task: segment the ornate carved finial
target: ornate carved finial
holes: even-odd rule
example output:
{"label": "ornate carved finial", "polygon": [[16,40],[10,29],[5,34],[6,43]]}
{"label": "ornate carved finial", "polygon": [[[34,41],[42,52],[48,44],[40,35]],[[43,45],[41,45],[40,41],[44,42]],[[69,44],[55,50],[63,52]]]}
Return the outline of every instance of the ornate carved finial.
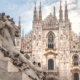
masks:
{"label": "ornate carved finial", "polygon": [[62,4],[61,6],[62,1],[60,0],[60,8],[62,8]]}
{"label": "ornate carved finial", "polygon": [[41,0],[40,2],[40,10],[41,8]]}
{"label": "ornate carved finial", "polygon": [[19,17],[19,27],[20,25],[20,15]]}
{"label": "ornate carved finial", "polygon": [[20,34],[20,38],[21,36],[21,22],[20,21],[21,17],[19,15],[19,19],[18,26],[20,33],[19,31]]}
{"label": "ornate carved finial", "polygon": [[55,5],[54,7],[54,17],[55,15]]}
{"label": "ornate carved finial", "polygon": [[59,16],[59,20],[60,22],[63,21],[63,16],[62,5],[61,6],[62,1],[60,0],[60,7]]}
{"label": "ornate carved finial", "polygon": [[67,1],[65,0],[65,21],[68,21],[68,12],[67,5]]}
{"label": "ornate carved finial", "polygon": [[36,1],[35,3],[34,11],[33,20],[33,25],[35,22],[36,24],[38,20],[37,15],[36,5]]}
{"label": "ornate carved finial", "polygon": [[35,3],[35,10],[36,8],[36,1]]}
{"label": "ornate carved finial", "polygon": [[42,21],[42,12],[41,7],[41,3],[40,1],[39,13],[39,21]]}
{"label": "ornate carved finial", "polygon": [[79,43],[80,41],[80,31],[79,33]]}

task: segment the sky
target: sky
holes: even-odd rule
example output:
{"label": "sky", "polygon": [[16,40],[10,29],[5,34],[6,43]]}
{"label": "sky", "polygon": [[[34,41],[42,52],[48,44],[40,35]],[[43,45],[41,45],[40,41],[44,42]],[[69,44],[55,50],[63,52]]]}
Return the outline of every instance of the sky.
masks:
{"label": "sky", "polygon": [[[60,0],[4,0],[0,0],[0,13],[5,12],[6,15],[10,15],[10,17],[14,19],[16,25],[18,25],[19,17],[20,15],[21,19],[21,22],[22,32],[24,28],[24,33],[26,34],[30,33],[29,32],[32,28],[33,13],[34,9],[34,4],[36,1],[37,10],[39,10],[40,1],[41,1],[42,5],[41,3],[42,7],[42,11],[43,21],[51,12],[53,15],[53,8],[55,5],[56,9],[56,15],[58,19],[59,17],[59,12],[60,4]],[[69,18],[72,26],[72,30],[76,33],[79,34],[80,30],[80,0],[66,0],[67,1],[68,7]],[[62,1],[63,14],[64,14],[65,2],[65,0],[63,0]]]}

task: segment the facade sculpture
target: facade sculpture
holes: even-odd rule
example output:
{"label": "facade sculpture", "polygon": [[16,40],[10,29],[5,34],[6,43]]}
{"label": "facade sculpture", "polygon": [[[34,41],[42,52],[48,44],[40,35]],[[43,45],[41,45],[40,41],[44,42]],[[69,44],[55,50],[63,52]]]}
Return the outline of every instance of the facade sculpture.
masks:
{"label": "facade sculpture", "polygon": [[[42,64],[41,65],[41,66],[44,71],[46,71],[46,75],[45,80],[78,80],[80,79],[80,36],[78,35],[73,31],[72,32],[71,23],[68,16],[67,2],[65,2],[65,11],[64,20],[63,17],[63,12],[61,2],[60,0],[59,21],[56,16],[55,6],[54,9],[54,15],[51,14],[47,16],[43,21],[42,18],[42,13],[41,4],[40,2],[39,14],[36,8],[36,3],[34,9],[33,22],[32,29],[24,38],[23,36],[19,39],[15,40],[17,41],[16,44],[16,48],[20,50],[22,50],[27,54],[30,56],[30,60],[33,62],[36,61]],[[21,45],[18,46],[17,43],[18,41]],[[76,78],[77,76],[77,79]]]}

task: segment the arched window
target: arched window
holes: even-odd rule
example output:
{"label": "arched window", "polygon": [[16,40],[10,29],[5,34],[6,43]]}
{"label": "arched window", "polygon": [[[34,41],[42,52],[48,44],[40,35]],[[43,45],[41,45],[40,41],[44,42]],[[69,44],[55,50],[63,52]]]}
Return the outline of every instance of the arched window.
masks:
{"label": "arched window", "polygon": [[78,62],[79,58],[78,60],[78,55],[74,55],[73,58],[73,64],[74,66],[78,66]]}
{"label": "arched window", "polygon": [[74,80],[79,80],[79,74],[78,73],[74,73]]}
{"label": "arched window", "polygon": [[52,43],[54,43],[54,39],[53,34],[49,34],[48,37],[48,48],[54,48],[54,44]]}
{"label": "arched window", "polygon": [[48,62],[48,70],[53,70],[54,68],[54,61],[51,59],[49,59]]}

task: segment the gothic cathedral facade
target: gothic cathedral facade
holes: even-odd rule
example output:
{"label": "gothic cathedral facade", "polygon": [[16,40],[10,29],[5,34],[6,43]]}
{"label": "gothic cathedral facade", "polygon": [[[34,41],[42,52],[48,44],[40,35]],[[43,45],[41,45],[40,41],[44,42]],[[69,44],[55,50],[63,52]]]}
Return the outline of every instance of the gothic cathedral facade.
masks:
{"label": "gothic cathedral facade", "polygon": [[51,14],[47,16],[43,21],[42,18],[42,13],[41,4],[40,2],[39,13],[36,8],[36,4],[35,2],[34,12],[33,21],[32,30],[24,37],[19,38],[17,39],[16,48],[17,48],[24,51],[25,53],[29,55],[32,62],[34,62],[34,61],[41,64],[41,66],[46,73],[46,76],[45,80],[80,80],[80,36],[73,32],[71,27],[71,23],[68,16],[67,2],[65,0],[65,9],[64,20],[63,17],[63,12],[61,2],[60,0],[59,21],[56,16],[55,6],[54,9],[54,15]]}

